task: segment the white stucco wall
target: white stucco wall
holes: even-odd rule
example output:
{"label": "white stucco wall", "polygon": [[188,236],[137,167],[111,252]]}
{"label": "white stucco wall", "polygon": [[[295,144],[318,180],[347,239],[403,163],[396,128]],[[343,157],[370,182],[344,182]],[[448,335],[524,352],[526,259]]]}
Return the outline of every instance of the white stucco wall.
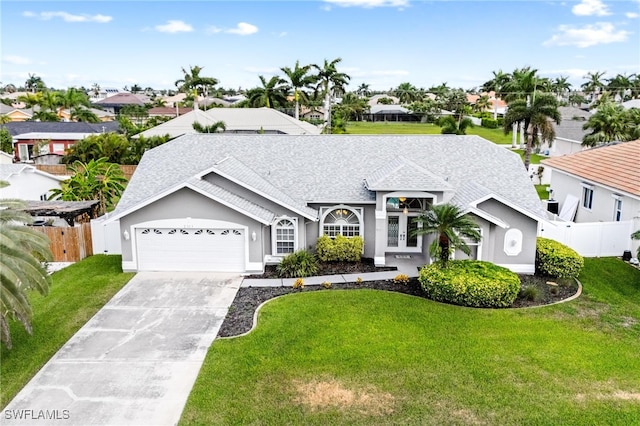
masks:
{"label": "white stucco wall", "polygon": [[33,169],[24,169],[21,173],[12,175],[8,177],[9,186],[0,189],[0,198],[15,198],[25,200],[40,200],[43,195],[47,197],[51,194],[51,190],[55,188],[60,188],[60,182],[54,178],[48,176],[38,172]]}

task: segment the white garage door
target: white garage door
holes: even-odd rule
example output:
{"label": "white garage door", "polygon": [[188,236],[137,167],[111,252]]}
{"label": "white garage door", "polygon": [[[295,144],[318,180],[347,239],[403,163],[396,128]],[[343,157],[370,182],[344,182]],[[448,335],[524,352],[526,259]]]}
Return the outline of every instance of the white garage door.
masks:
{"label": "white garage door", "polygon": [[136,232],[138,271],[204,271],[241,272],[245,270],[245,238],[243,229],[224,228],[220,229],[192,228],[138,228]]}

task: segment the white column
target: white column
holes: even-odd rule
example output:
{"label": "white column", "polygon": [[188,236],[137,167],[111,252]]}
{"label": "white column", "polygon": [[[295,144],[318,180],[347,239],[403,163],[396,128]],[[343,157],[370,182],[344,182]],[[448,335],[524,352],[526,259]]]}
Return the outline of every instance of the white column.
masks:
{"label": "white column", "polygon": [[516,149],[517,145],[517,141],[518,125],[517,121],[512,124],[512,149]]}

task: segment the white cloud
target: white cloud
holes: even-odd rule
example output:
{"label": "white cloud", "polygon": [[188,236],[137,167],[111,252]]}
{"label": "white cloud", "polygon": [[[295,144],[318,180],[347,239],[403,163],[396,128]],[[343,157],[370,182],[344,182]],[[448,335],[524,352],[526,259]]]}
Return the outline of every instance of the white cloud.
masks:
{"label": "white cloud", "polygon": [[572,7],[572,11],[575,15],[582,16],[603,16],[610,15],[611,13],[606,5],[600,0],[583,0],[578,4]]}
{"label": "white cloud", "polygon": [[582,48],[588,47],[600,44],[606,44],[625,41],[630,32],[622,30],[616,30],[613,23],[601,22],[591,25],[586,25],[582,27],[576,27],[569,25],[561,25],[558,27],[559,33],[554,35],[543,43],[544,46],[576,46]]}
{"label": "white cloud", "polygon": [[25,65],[30,64],[33,62],[31,60],[25,57],[23,57],[15,55],[7,55],[2,58],[3,62],[4,62],[16,65]]}
{"label": "white cloud", "polygon": [[222,29],[219,28],[214,26],[211,26],[206,29],[207,34],[214,34],[222,32]]}
{"label": "white cloud", "polygon": [[366,8],[385,7],[397,7],[401,8],[405,7],[409,5],[409,0],[323,0],[327,3],[338,6],[343,7],[362,7]]}
{"label": "white cloud", "polygon": [[250,35],[258,32],[258,27],[255,26],[251,24],[243,22],[237,23],[237,27],[232,29],[226,30],[227,33],[241,35]]}
{"label": "white cloud", "polygon": [[26,11],[22,13],[24,17],[33,18],[43,20],[50,20],[54,18],[60,18],[66,22],[86,22],[107,23],[114,19],[110,16],[100,14],[94,15],[90,15],[86,14],[76,15],[61,11],[51,12],[45,12],[35,13],[30,11]]}
{"label": "white cloud", "polygon": [[191,32],[193,31],[193,27],[190,25],[180,20],[169,20],[166,24],[162,25],[157,25],[154,27],[156,31],[161,32],[168,33]]}
{"label": "white cloud", "polygon": [[640,17],[640,14],[635,12],[629,12],[625,13],[625,16],[630,19],[635,19]]}

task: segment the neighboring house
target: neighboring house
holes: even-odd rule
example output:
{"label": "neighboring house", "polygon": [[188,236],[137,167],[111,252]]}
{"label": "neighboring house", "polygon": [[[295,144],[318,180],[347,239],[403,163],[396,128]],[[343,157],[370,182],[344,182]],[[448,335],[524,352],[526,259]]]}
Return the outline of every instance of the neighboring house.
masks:
{"label": "neighboring house", "polygon": [[586,110],[580,108],[568,106],[558,108],[561,117],[561,121],[559,125],[554,123],[555,137],[552,144],[543,143],[539,149],[541,154],[554,157],[575,153],[583,150],[582,142],[585,135],[589,133],[587,130],[583,130],[583,126],[585,125],[592,113]]}
{"label": "neighboring house", "polygon": [[[408,136],[364,136],[320,135],[316,136],[193,134],[183,136],[146,152],[129,183],[116,209],[96,225],[114,231],[124,271],[164,270],[169,271],[231,271],[245,274],[263,271],[265,264],[278,262],[282,257],[299,249],[313,249],[320,235],[362,236],[365,242],[363,255],[383,267],[388,256],[414,256],[427,259],[432,237],[417,236],[412,232],[419,227],[413,219],[431,205],[450,202],[460,206],[476,220],[484,239],[472,247],[472,257],[493,262],[523,273],[533,273],[538,223],[546,214],[518,155],[477,136],[434,135]],[[465,258],[460,252],[455,258]]]}
{"label": "neighboring house", "polygon": [[123,107],[131,105],[143,106],[147,103],[151,103],[150,98],[145,95],[134,94],[127,92],[122,92],[94,102],[95,105],[106,111],[117,115]]}
{"label": "neighboring house", "polygon": [[147,137],[168,135],[173,138],[183,135],[197,133],[193,128],[193,124],[197,122],[204,126],[209,126],[220,121],[224,122],[226,128],[225,133],[250,133],[308,135],[319,135],[321,130],[312,124],[298,120],[274,109],[266,108],[213,108],[205,111],[197,109],[168,121],[145,131],[137,135]]}
{"label": "neighboring house", "polygon": [[119,123],[116,121],[100,123],[66,122],[38,122],[29,121],[5,123],[1,127],[7,128],[14,140],[14,153],[21,162],[31,162],[36,155],[49,153],[63,155],[65,150],[70,146],[87,136],[107,132],[115,132],[119,130]]}
{"label": "neighboring house", "polygon": [[624,102],[623,101],[621,105],[626,109],[636,108],[640,109],[640,99],[633,99]]}
{"label": "neighboring house", "polygon": [[33,166],[25,164],[0,164],[0,181],[5,181],[9,183],[9,186],[0,189],[0,198],[9,199],[34,200],[45,200],[50,196],[53,189],[60,189],[60,182],[66,179],[68,176],[56,176],[39,170]]}
{"label": "neighboring house", "polygon": [[305,107],[301,107],[300,112],[300,117],[301,119],[310,120],[322,120],[324,119],[324,115],[323,108],[317,107],[309,108]]}
{"label": "neighboring house", "polygon": [[579,223],[594,222],[625,221],[640,217],[640,140],[630,142],[618,143],[585,150],[574,154],[546,159],[541,161],[544,166],[552,169],[551,182],[554,197],[559,203],[560,212],[568,202],[575,217],[570,213],[565,219]]}
{"label": "neighboring house", "polygon": [[0,115],[4,116],[9,117],[11,122],[20,122],[32,119],[33,111],[29,109],[22,109],[0,103]]}
{"label": "neighboring house", "polygon": [[[111,112],[96,108],[88,108],[92,113],[96,115],[101,122],[105,122],[112,121],[116,120],[116,115]],[[68,109],[63,109],[58,111],[58,115],[62,121],[76,121],[72,119],[72,111]]]}
{"label": "neighboring house", "polygon": [[363,113],[363,120],[376,122],[385,121],[396,121],[409,122],[420,121],[420,116],[414,114],[409,110],[401,105],[393,104],[387,105],[381,104],[371,105],[368,113]]}
{"label": "neighboring house", "polygon": [[148,110],[149,118],[156,117],[177,117],[185,114],[192,111],[194,109],[190,107],[172,107],[168,106],[166,107],[155,107]]}
{"label": "neighboring house", "polygon": [[379,105],[383,105],[384,104],[379,104],[379,100],[384,98],[393,100],[393,104],[399,104],[400,102],[399,98],[398,98],[394,96],[383,94],[377,94],[370,97],[368,103],[371,106]]}

